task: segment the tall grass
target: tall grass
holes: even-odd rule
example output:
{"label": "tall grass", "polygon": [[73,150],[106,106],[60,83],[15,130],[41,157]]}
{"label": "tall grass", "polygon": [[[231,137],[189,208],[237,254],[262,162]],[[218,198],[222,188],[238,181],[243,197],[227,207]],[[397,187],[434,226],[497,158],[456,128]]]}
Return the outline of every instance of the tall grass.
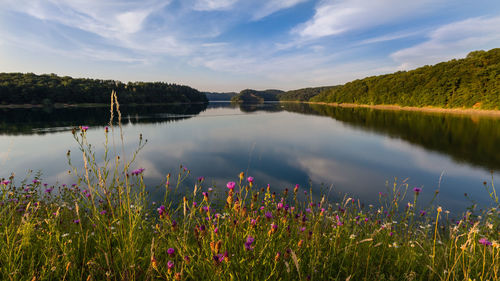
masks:
{"label": "tall grass", "polygon": [[[14,176],[1,180],[0,235],[0,280],[444,280],[499,280],[499,239],[500,223],[498,198],[492,181],[487,187],[495,207],[485,209],[480,213],[469,211],[456,221],[448,217],[448,212],[439,208],[417,209],[420,189],[412,189],[405,183],[393,185],[387,194],[381,194],[379,206],[365,206],[355,198],[344,198],[337,202],[329,202],[325,196],[314,202],[312,192],[297,186],[279,191],[254,185],[254,179],[241,173],[221,191],[206,184],[201,177],[192,188],[182,185],[190,172],[182,166],[176,178],[167,175],[162,202],[151,203],[143,179],[144,169],[131,170],[135,157],[145,143],[140,136],[138,150],[126,161],[125,152],[113,143],[115,133],[123,140],[121,126],[115,127],[112,119],[104,131],[104,153],[98,156],[87,140],[87,126],[72,130],[80,149],[77,155],[83,157],[83,168],[71,165],[72,151],[67,153],[75,185],[45,185],[38,176],[15,183]],[[120,111],[114,94],[111,111]],[[304,199],[298,194],[307,193]]]}

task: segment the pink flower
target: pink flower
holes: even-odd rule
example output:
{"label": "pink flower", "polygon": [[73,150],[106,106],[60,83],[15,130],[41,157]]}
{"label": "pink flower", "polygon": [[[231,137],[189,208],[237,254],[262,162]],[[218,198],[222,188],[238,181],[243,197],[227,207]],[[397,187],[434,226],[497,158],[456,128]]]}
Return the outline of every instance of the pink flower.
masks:
{"label": "pink flower", "polygon": [[478,242],[483,245],[487,246],[491,246],[493,244],[485,238],[480,238]]}
{"label": "pink flower", "polygon": [[131,172],[132,175],[138,175],[143,173],[145,169],[144,168],[141,168],[137,169]]}
{"label": "pink flower", "polygon": [[228,189],[233,190],[235,187],[236,183],[234,182],[228,182],[226,186],[227,186]]}
{"label": "pink flower", "polygon": [[85,132],[90,128],[87,126],[81,126],[81,130],[84,132]]}
{"label": "pink flower", "polygon": [[250,176],[250,177],[247,178],[247,180],[249,183],[253,183],[254,182],[254,178]]}

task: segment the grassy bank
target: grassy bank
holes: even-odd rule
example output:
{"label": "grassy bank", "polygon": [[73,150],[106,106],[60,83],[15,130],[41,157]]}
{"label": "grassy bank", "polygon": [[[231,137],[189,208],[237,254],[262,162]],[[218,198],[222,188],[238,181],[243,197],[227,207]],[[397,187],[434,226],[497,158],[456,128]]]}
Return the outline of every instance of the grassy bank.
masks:
{"label": "grassy bank", "polygon": [[[168,175],[161,187],[165,193],[161,201],[152,202],[147,194],[155,188],[144,184],[143,175],[149,171],[134,166],[135,156],[120,155],[107,148],[113,133],[122,137],[119,128],[105,128],[103,132],[106,148],[103,155],[96,155],[87,141],[87,127],[79,127],[72,132],[81,150],[68,152],[74,185],[49,185],[37,177],[18,181],[13,177],[1,180],[0,233],[0,279],[5,280],[498,280],[500,263],[499,233],[500,229],[499,202],[492,182],[484,184],[492,199],[492,207],[470,210],[458,218],[449,217],[447,210],[431,204],[424,208],[418,203],[420,194],[431,191],[396,183],[379,197],[379,204],[366,206],[355,198],[345,198],[336,202],[329,201],[327,195],[313,197],[312,189],[292,185],[286,189],[257,185],[250,175],[236,175],[223,187],[213,187],[200,178],[195,186],[187,187],[182,183],[191,173],[182,166],[176,176]],[[71,167],[71,157],[83,157],[84,167]],[[145,143],[140,136],[138,153]]]}

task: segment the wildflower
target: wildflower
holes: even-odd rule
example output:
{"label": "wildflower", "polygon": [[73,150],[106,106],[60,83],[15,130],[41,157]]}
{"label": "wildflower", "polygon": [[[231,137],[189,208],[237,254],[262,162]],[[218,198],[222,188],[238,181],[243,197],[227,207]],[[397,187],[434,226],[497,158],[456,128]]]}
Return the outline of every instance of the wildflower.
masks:
{"label": "wildflower", "polygon": [[89,128],[88,126],[82,126],[80,127],[82,131],[82,132],[86,132]]}
{"label": "wildflower", "polygon": [[303,227],[299,230],[302,232],[304,232],[306,229],[306,227]]}
{"label": "wildflower", "polygon": [[228,182],[226,186],[227,186],[228,189],[233,190],[235,187],[236,183],[234,182]]}
{"label": "wildflower", "polygon": [[421,191],[422,189],[417,187],[416,186],[413,190],[417,196]]}
{"label": "wildflower", "polygon": [[166,207],[163,205],[161,205],[158,209],[157,207],[157,211],[160,216],[160,218],[161,218],[166,215],[167,211],[166,213]]}
{"label": "wildflower", "polygon": [[442,212],[442,208],[440,205],[437,209],[437,211],[438,213]]}
{"label": "wildflower", "polygon": [[478,242],[483,245],[487,246],[491,246],[493,244],[485,238],[480,238]]}
{"label": "wildflower", "polygon": [[296,184],[294,189],[294,193],[298,193],[297,192],[299,188],[299,184]]}
{"label": "wildflower", "polygon": [[199,177],[198,180],[198,182],[200,182],[204,181],[205,178],[203,177]]}
{"label": "wildflower", "polygon": [[151,264],[154,269],[158,271],[157,264],[157,262],[154,256],[152,256],[151,259]]}
{"label": "wildflower", "polygon": [[7,180],[5,180],[1,182],[2,183],[0,184],[7,185],[11,182]]}
{"label": "wildflower", "polygon": [[278,251],[275,256],[275,262],[278,262],[281,256],[281,253]]}
{"label": "wildflower", "polygon": [[248,251],[253,250],[254,246],[253,248],[252,244],[255,240],[252,236],[248,236],[245,243],[244,242],[245,251],[246,249]]}
{"label": "wildflower", "polygon": [[174,262],[169,260],[167,263],[168,273],[170,274],[172,273],[172,269],[174,266]]}
{"label": "wildflower", "polygon": [[46,190],[45,188],[45,193],[51,194],[50,193],[52,192],[53,188],[47,188]]}
{"label": "wildflower", "polygon": [[271,212],[267,212],[266,211],[265,216],[267,219],[272,219],[273,217],[272,213]]}
{"label": "wildflower", "polygon": [[278,203],[277,204],[277,209],[280,210],[283,208],[283,204],[284,203],[280,202]]}
{"label": "wildflower", "polygon": [[78,219],[74,220],[73,219],[73,223],[78,224],[80,223],[80,220]]}
{"label": "wildflower", "polygon": [[144,172],[145,168],[140,168],[135,170],[134,170],[130,173],[133,175],[137,175],[135,176],[142,174]]}
{"label": "wildflower", "polygon": [[202,192],[203,196],[204,196],[204,200],[207,201],[209,200],[209,196],[207,192]]}
{"label": "wildflower", "polygon": [[426,215],[426,211],[422,210],[420,210],[420,216],[425,216]]}
{"label": "wildflower", "polygon": [[297,246],[300,248],[301,248],[304,242],[302,239],[298,242]]}
{"label": "wildflower", "polygon": [[188,265],[190,262],[190,257],[186,255],[185,257],[184,255],[184,260]]}
{"label": "wildflower", "polygon": [[175,249],[174,248],[170,248],[167,250],[167,254],[171,257],[173,257],[175,253]]}
{"label": "wildflower", "polygon": [[214,233],[217,234],[218,232],[218,227],[215,227],[214,229]]}
{"label": "wildflower", "polygon": [[105,210],[104,210],[100,211],[101,216],[102,215],[104,215],[108,212]]}
{"label": "wildflower", "polygon": [[242,172],[239,174],[239,178],[241,182],[244,178],[244,172]]}
{"label": "wildflower", "polygon": [[105,126],[105,131],[107,134],[109,130],[108,126]]}

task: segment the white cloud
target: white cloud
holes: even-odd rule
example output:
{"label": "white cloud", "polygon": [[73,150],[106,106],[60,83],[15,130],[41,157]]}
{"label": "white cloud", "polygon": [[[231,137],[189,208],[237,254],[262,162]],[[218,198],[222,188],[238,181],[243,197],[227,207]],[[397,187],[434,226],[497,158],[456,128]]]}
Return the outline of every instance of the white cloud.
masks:
{"label": "white cloud", "polygon": [[253,17],[255,19],[253,20],[258,20],[268,16],[280,10],[289,8],[303,2],[308,1],[309,0],[269,0],[264,2],[266,3],[261,8],[257,10]]}
{"label": "white cloud", "polygon": [[361,29],[376,26],[393,22],[397,20],[417,15],[427,10],[424,7],[430,3],[439,1],[424,0],[418,1],[384,0],[375,1],[355,0],[343,0],[335,1],[332,0],[328,1],[322,1],[316,8],[315,17],[293,30],[301,36],[311,38],[318,38],[331,35],[336,35],[351,30]]}
{"label": "white cloud", "polygon": [[399,68],[403,70],[413,68],[427,64],[434,64],[443,61],[455,58],[465,57],[468,52],[480,49],[491,49],[500,45],[500,17],[486,18],[481,17],[477,18],[472,18],[462,21],[451,23],[440,27],[429,34],[429,40],[412,47],[400,50],[392,54],[390,57],[400,64]]}
{"label": "white cloud", "polygon": [[238,0],[197,0],[194,4],[194,5],[193,9],[199,11],[205,11],[222,10],[226,10],[231,8]]}

